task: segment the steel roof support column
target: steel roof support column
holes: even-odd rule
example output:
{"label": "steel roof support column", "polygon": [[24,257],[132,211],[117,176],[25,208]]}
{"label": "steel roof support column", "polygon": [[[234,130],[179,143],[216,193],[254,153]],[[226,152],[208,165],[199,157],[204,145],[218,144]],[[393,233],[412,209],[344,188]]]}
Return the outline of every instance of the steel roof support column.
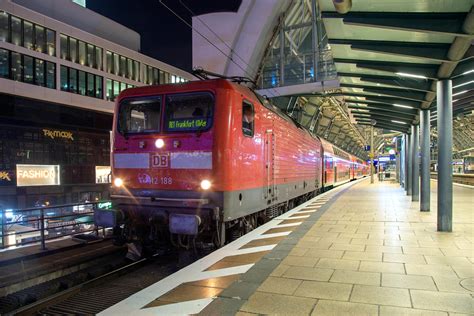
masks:
{"label": "steel roof support column", "polygon": [[373,167],[374,161],[374,127],[372,124],[371,128],[370,143],[370,183],[373,184],[374,182],[374,165]]}
{"label": "steel roof support column", "polygon": [[420,124],[421,132],[420,138],[421,168],[421,181],[420,204],[420,211],[430,211],[430,110],[421,110],[420,120]]}
{"label": "steel roof support column", "polygon": [[414,127],[412,124],[411,128],[411,132],[407,138],[408,139],[407,162],[407,195],[411,196],[412,194],[412,183],[413,177],[412,179],[413,167],[413,141],[414,143],[413,135],[413,131]]}
{"label": "steel roof support column", "polygon": [[437,82],[437,111],[438,117],[437,121],[438,141],[438,186],[437,209],[437,223],[438,231],[443,231],[452,232],[452,202],[453,198],[452,179],[452,144],[453,140],[452,127],[452,80],[441,80]]}
{"label": "steel roof support column", "polygon": [[419,177],[420,173],[419,170],[420,166],[419,165],[419,125],[417,124],[412,126],[413,141],[412,148],[412,165],[413,163],[412,170],[412,201],[419,201],[419,193],[420,189],[419,184],[420,186]]}
{"label": "steel roof support column", "polygon": [[404,139],[403,146],[403,164],[404,172],[403,177],[404,175],[403,184],[405,191],[409,190],[408,189],[408,138],[409,138],[408,134],[405,133],[403,136],[403,141]]}

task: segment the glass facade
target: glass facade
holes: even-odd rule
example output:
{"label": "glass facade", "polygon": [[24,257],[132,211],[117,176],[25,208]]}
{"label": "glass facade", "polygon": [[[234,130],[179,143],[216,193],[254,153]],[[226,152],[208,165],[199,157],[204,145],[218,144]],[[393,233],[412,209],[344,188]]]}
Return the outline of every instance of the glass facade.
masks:
{"label": "glass facade", "polygon": [[147,65],[145,65],[144,74],[144,78],[143,82],[146,84],[151,85],[155,85],[173,83],[180,83],[188,81],[183,78],[169,73],[154,67]]}
{"label": "glass facade", "polygon": [[55,55],[55,31],[14,16],[0,10],[0,41],[9,42],[13,44],[53,56]]}
{"label": "glass facade", "polygon": [[138,61],[117,54],[110,51],[106,51],[106,56],[107,62],[106,60],[107,67],[106,71],[109,73],[124,77],[132,80],[139,81],[140,79],[139,72],[140,74],[140,65]]}
{"label": "glass facade", "polygon": [[2,49],[0,49],[0,77],[46,87],[54,90],[56,86],[55,82],[56,68],[55,63],[49,62],[41,59],[11,51]]}
{"label": "glass facade", "polygon": [[85,42],[69,36],[62,34],[60,36],[60,57],[63,59],[86,66],[100,70],[103,68],[102,59],[103,49],[94,45]]}
{"label": "glass facade", "polygon": [[103,87],[102,89],[103,81],[103,77],[79,70],[61,65],[60,73],[61,81],[61,90],[73,93],[97,98],[102,99],[103,97]]}
{"label": "glass facade", "polygon": [[121,91],[126,90],[124,89],[135,87],[134,85],[129,84],[109,79],[107,79],[106,82],[106,99],[109,101],[114,101]]}

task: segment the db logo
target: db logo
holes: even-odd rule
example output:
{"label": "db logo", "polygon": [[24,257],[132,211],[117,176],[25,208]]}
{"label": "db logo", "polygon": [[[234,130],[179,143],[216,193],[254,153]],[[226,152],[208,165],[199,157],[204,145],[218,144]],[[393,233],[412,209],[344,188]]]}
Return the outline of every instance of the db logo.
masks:
{"label": "db logo", "polygon": [[163,154],[165,155],[152,155],[152,167],[158,168],[162,168],[170,166],[169,165],[169,155],[167,154]]}
{"label": "db logo", "polygon": [[139,174],[138,177],[138,182],[141,184],[151,184],[152,182],[151,176],[147,174],[143,173],[145,174]]}

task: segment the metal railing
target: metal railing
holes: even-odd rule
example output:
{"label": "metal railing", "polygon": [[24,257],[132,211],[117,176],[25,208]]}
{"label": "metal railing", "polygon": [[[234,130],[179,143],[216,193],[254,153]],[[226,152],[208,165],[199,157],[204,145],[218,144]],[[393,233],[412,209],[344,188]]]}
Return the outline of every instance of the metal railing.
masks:
{"label": "metal railing", "polygon": [[[41,243],[41,249],[46,251],[46,242],[52,240],[90,232],[94,232],[99,236],[99,229],[94,222],[94,211],[98,208],[107,208],[111,206],[111,201],[79,203],[50,206],[33,207],[13,210],[0,208],[0,249],[37,243]],[[105,229],[104,226],[99,228]]]}

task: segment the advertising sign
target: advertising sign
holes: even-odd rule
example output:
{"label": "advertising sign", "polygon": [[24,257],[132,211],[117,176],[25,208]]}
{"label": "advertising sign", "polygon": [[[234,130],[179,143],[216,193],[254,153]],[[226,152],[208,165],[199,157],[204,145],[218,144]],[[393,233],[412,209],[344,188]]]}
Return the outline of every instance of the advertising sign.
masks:
{"label": "advertising sign", "polygon": [[60,165],[29,165],[17,164],[16,168],[17,182],[17,186],[30,186],[53,185],[60,185]]}
{"label": "advertising sign", "polygon": [[15,185],[15,172],[11,170],[4,170],[0,169],[0,186],[6,186]]}
{"label": "advertising sign", "polygon": [[96,183],[111,183],[111,167],[109,166],[97,166],[95,167]]}

